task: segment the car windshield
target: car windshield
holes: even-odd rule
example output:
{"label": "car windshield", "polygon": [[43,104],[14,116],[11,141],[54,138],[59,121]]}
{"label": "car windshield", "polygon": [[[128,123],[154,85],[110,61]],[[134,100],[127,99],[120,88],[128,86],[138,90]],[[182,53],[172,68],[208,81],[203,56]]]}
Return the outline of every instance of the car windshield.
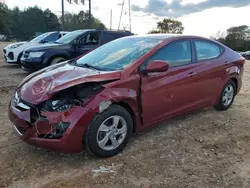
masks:
{"label": "car windshield", "polygon": [[81,58],[77,60],[75,64],[76,66],[95,67],[96,69],[103,70],[114,71],[118,70],[122,70],[134,62],[143,55],[162,41],[162,40],[158,39],[146,38],[142,38],[124,37],[126,38],[121,38],[108,43],[87,54]]}
{"label": "car windshield", "polygon": [[86,31],[80,30],[76,30],[78,31],[74,31],[69,33],[65,35],[61,38],[56,41],[55,43],[66,44],[70,43],[71,42],[75,39],[80,35],[84,33]]}
{"label": "car windshield", "polygon": [[51,34],[50,31],[49,33],[45,33],[38,36],[31,40],[30,42],[39,42],[47,37],[47,36]]}

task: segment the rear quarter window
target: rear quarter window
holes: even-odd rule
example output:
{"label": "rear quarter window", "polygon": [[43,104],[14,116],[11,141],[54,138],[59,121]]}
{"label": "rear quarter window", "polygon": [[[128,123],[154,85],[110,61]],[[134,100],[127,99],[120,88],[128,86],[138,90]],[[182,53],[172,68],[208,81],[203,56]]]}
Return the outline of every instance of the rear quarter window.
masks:
{"label": "rear quarter window", "polygon": [[218,45],[214,43],[207,41],[196,41],[194,42],[198,61],[202,61],[216,58],[217,57],[222,53],[222,48]]}

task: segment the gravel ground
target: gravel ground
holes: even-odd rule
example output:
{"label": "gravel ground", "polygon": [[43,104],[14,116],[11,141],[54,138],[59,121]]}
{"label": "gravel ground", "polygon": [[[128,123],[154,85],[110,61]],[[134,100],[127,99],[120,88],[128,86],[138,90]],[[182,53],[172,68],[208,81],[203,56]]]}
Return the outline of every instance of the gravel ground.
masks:
{"label": "gravel ground", "polygon": [[[99,159],[91,156],[84,152],[80,154],[64,154],[51,152],[28,145],[19,141],[14,135],[12,131],[12,125],[8,119],[7,113],[8,103],[14,88],[27,74],[15,65],[8,65],[4,63],[2,55],[0,55],[0,117],[1,121],[0,132],[0,187],[21,187],[25,188],[30,187],[34,188],[39,187],[49,188],[52,187],[100,187],[104,188],[113,187],[126,187],[130,188],[135,187],[151,187],[155,188],[160,187],[193,187],[191,188],[222,187],[250,187],[250,114],[249,110],[250,100],[250,62],[246,62],[244,77],[244,82],[243,87],[240,93],[236,98],[234,105],[227,112],[217,112],[212,108],[204,109],[188,115],[176,118],[168,122],[163,123],[156,127],[134,136],[122,153],[114,157],[106,159]],[[0,51],[5,44],[0,44]]]}

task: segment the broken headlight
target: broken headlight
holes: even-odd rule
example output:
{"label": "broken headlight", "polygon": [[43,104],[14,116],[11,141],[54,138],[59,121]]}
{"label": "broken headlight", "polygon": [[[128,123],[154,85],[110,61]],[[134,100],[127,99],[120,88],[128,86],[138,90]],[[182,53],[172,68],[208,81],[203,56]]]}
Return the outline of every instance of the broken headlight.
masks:
{"label": "broken headlight", "polygon": [[45,111],[56,112],[63,112],[68,110],[71,109],[74,104],[74,100],[65,98],[61,98],[63,99],[58,99],[45,101],[42,105],[42,109]]}

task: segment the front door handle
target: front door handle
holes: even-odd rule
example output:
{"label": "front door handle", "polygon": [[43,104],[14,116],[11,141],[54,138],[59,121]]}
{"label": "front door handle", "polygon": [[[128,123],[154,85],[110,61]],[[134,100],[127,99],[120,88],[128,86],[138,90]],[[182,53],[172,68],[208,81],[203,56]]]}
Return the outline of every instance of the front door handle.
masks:
{"label": "front door handle", "polygon": [[191,72],[187,75],[190,77],[194,76],[195,74],[196,76],[196,72]]}

